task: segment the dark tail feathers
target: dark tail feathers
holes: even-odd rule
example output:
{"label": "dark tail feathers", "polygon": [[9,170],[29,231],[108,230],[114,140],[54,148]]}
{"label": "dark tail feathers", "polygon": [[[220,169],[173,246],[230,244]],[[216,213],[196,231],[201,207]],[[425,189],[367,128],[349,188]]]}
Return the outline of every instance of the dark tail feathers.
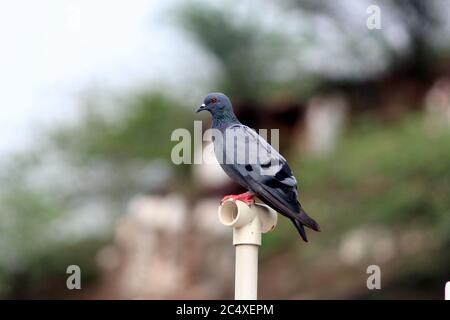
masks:
{"label": "dark tail feathers", "polygon": [[306,242],[308,242],[306,234],[304,227],[304,225],[316,231],[320,231],[320,227],[317,222],[307,215],[305,211],[301,208],[300,209],[300,213],[296,216],[299,218],[295,219],[291,219],[303,240]]}
{"label": "dark tail feathers", "polygon": [[298,219],[301,223],[310,228],[313,230],[320,232],[320,227],[318,223],[310,217],[307,214],[300,206],[300,211],[298,215],[297,216],[297,221]]}
{"label": "dark tail feathers", "polygon": [[297,220],[293,219],[291,219],[291,220],[295,226],[299,233],[302,239],[306,242],[308,242],[308,241],[304,227],[302,223]]}

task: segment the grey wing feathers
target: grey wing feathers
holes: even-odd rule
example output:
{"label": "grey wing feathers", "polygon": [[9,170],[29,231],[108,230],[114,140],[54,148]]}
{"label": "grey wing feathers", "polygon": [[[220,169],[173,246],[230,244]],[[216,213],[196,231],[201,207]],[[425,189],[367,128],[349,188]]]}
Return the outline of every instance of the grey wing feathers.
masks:
{"label": "grey wing feathers", "polygon": [[241,152],[240,156],[243,157],[242,152],[247,153],[252,161],[243,163],[236,161],[233,165],[234,169],[242,176],[250,189],[259,195],[261,199],[278,211],[294,219],[299,219],[300,207],[298,201],[297,182],[285,159],[269,144],[253,130],[243,125],[236,125],[229,128],[233,133],[237,141],[240,141],[236,147],[237,153]]}

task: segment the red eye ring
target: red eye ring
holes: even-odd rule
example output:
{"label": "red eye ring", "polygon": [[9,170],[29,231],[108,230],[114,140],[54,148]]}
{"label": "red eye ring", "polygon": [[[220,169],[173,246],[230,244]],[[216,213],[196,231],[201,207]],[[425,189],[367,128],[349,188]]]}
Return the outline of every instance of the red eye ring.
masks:
{"label": "red eye ring", "polygon": [[211,103],[215,103],[219,100],[215,97],[212,97],[210,101]]}

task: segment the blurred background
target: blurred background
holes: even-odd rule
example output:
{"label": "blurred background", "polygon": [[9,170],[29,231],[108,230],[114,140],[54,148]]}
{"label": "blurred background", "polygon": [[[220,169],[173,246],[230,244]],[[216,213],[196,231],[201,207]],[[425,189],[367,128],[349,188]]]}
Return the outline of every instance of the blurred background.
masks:
{"label": "blurred background", "polygon": [[[287,157],[297,178],[304,208],[322,226],[322,233],[309,232],[310,243],[303,243],[289,221],[281,216],[277,230],[264,236],[260,256],[260,299],[443,299],[445,282],[450,279],[450,3],[446,0],[352,1],[294,0],[272,1],[120,1],[0,1],[0,298],[212,299],[233,297],[234,250],[231,244],[231,231],[218,223],[217,206],[224,195],[242,191],[214,165],[174,165],[169,158],[175,143],[169,139],[174,128],[193,130],[193,120],[202,120],[204,129],[211,125],[208,115],[193,112],[208,91],[221,91],[230,96],[240,121],[254,128],[280,128],[281,152]],[[67,266],[78,265],[81,269],[81,290],[67,290]],[[367,266],[378,265],[381,269],[381,290],[367,290]],[[367,9],[372,3],[380,7],[381,29],[368,29],[367,22],[373,12]]]}

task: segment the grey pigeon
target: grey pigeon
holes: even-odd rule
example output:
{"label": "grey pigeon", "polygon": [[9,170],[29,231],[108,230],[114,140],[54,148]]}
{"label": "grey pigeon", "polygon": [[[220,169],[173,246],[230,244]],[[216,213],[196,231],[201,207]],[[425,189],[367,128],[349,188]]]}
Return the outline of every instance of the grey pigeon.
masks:
{"label": "grey pigeon", "polygon": [[268,143],[252,129],[240,123],[234,113],[230,99],[222,93],[211,93],[206,96],[202,105],[198,108],[197,112],[208,110],[212,116],[212,134],[215,154],[221,166],[230,178],[249,191],[239,195],[232,195],[224,197],[222,201],[229,199],[241,200],[251,205],[256,197],[275,210],[290,219],[294,224],[303,240],[307,243],[307,238],[304,226],[308,227],[316,231],[321,231],[318,223],[308,216],[302,208],[298,199],[297,182],[286,160]]}

